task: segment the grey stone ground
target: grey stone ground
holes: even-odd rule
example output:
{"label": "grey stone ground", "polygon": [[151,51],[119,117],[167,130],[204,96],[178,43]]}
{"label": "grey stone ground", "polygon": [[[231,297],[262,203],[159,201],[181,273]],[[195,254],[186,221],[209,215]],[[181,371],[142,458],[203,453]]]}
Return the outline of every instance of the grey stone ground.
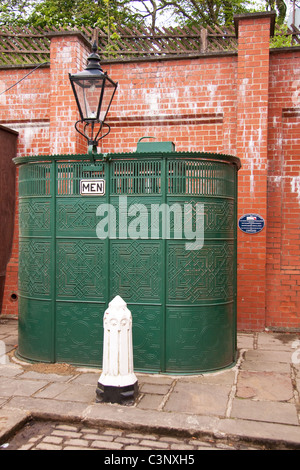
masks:
{"label": "grey stone ground", "polygon": [[[100,370],[75,368],[68,365],[33,365],[17,360],[13,353],[18,343],[16,319],[0,318],[0,344],[5,344],[5,351],[0,348],[0,445],[6,444],[17,429],[31,430],[30,436],[24,445],[31,449],[38,445],[56,448],[81,447],[95,448],[105,444],[107,449],[153,448],[172,449],[181,445],[193,450],[202,448],[238,448],[241,443],[247,443],[249,449],[257,445],[278,448],[300,449],[300,334],[267,333],[238,333],[239,360],[234,368],[220,372],[195,376],[174,376],[137,374],[140,394],[134,406],[123,406],[95,402],[95,393]],[[38,430],[32,434],[37,419],[47,423],[47,431],[42,438]]]}

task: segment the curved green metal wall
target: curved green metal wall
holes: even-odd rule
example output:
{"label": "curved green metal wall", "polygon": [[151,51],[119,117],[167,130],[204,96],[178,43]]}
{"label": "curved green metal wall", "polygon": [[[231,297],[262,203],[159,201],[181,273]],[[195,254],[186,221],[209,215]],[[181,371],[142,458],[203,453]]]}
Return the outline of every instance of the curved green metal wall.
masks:
{"label": "curved green metal wall", "polygon": [[[86,155],[19,158],[14,160],[19,166],[20,253],[19,258],[19,356],[29,361],[60,362],[101,367],[102,363],[103,314],[108,304],[117,294],[127,302],[133,318],[134,367],[139,371],[186,374],[193,374],[225,368],[235,364],[236,346],[236,245],[237,173],[240,166],[239,158],[223,155],[199,153],[159,152],[99,155],[94,163]],[[187,249],[186,226],[196,234],[197,208],[202,208],[202,220],[204,224],[204,243],[197,249]],[[80,182],[105,181],[105,192],[101,195],[80,195]],[[109,223],[114,225],[109,237],[100,239],[96,229],[103,228],[106,215],[104,203],[111,208]],[[175,211],[187,225],[178,230],[178,220],[173,218]],[[172,209],[170,213],[162,211],[162,207]],[[170,222],[166,230],[166,215]]]}

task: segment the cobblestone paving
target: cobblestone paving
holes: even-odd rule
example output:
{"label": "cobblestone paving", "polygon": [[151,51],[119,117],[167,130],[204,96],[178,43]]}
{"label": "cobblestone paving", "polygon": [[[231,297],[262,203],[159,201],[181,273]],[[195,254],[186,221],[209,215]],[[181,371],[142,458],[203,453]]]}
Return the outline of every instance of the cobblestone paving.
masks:
{"label": "cobblestone paving", "polygon": [[125,431],[120,429],[98,428],[87,427],[83,425],[69,424],[49,422],[30,422],[8,442],[0,446],[0,450],[83,450],[134,451],[138,450],[153,451],[185,451],[190,452],[202,450],[260,450],[263,448],[237,443],[231,444],[210,440],[201,440],[192,437],[180,438],[170,436],[154,434],[147,434],[131,431]]}

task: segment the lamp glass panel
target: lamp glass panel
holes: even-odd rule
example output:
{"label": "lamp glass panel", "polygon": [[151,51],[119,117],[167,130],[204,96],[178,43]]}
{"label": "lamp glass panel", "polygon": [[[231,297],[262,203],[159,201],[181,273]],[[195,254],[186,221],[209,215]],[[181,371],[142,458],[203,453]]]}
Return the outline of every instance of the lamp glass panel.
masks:
{"label": "lamp glass panel", "polygon": [[74,84],[81,112],[83,119],[90,120],[99,120],[99,106],[101,98],[102,88],[105,80],[99,79],[95,80],[85,79],[75,80]]}
{"label": "lamp glass panel", "polygon": [[113,84],[108,80],[106,80],[105,83],[103,95],[99,117],[99,118],[101,122],[105,121],[106,117],[112,101],[116,88],[115,84]]}

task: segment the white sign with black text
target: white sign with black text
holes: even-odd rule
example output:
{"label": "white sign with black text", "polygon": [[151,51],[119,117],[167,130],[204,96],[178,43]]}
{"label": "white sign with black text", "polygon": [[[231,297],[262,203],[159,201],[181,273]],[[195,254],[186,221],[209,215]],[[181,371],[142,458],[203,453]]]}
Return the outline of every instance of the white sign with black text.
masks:
{"label": "white sign with black text", "polygon": [[80,181],[80,194],[83,195],[91,195],[100,196],[105,194],[105,180],[103,179],[86,179]]}

